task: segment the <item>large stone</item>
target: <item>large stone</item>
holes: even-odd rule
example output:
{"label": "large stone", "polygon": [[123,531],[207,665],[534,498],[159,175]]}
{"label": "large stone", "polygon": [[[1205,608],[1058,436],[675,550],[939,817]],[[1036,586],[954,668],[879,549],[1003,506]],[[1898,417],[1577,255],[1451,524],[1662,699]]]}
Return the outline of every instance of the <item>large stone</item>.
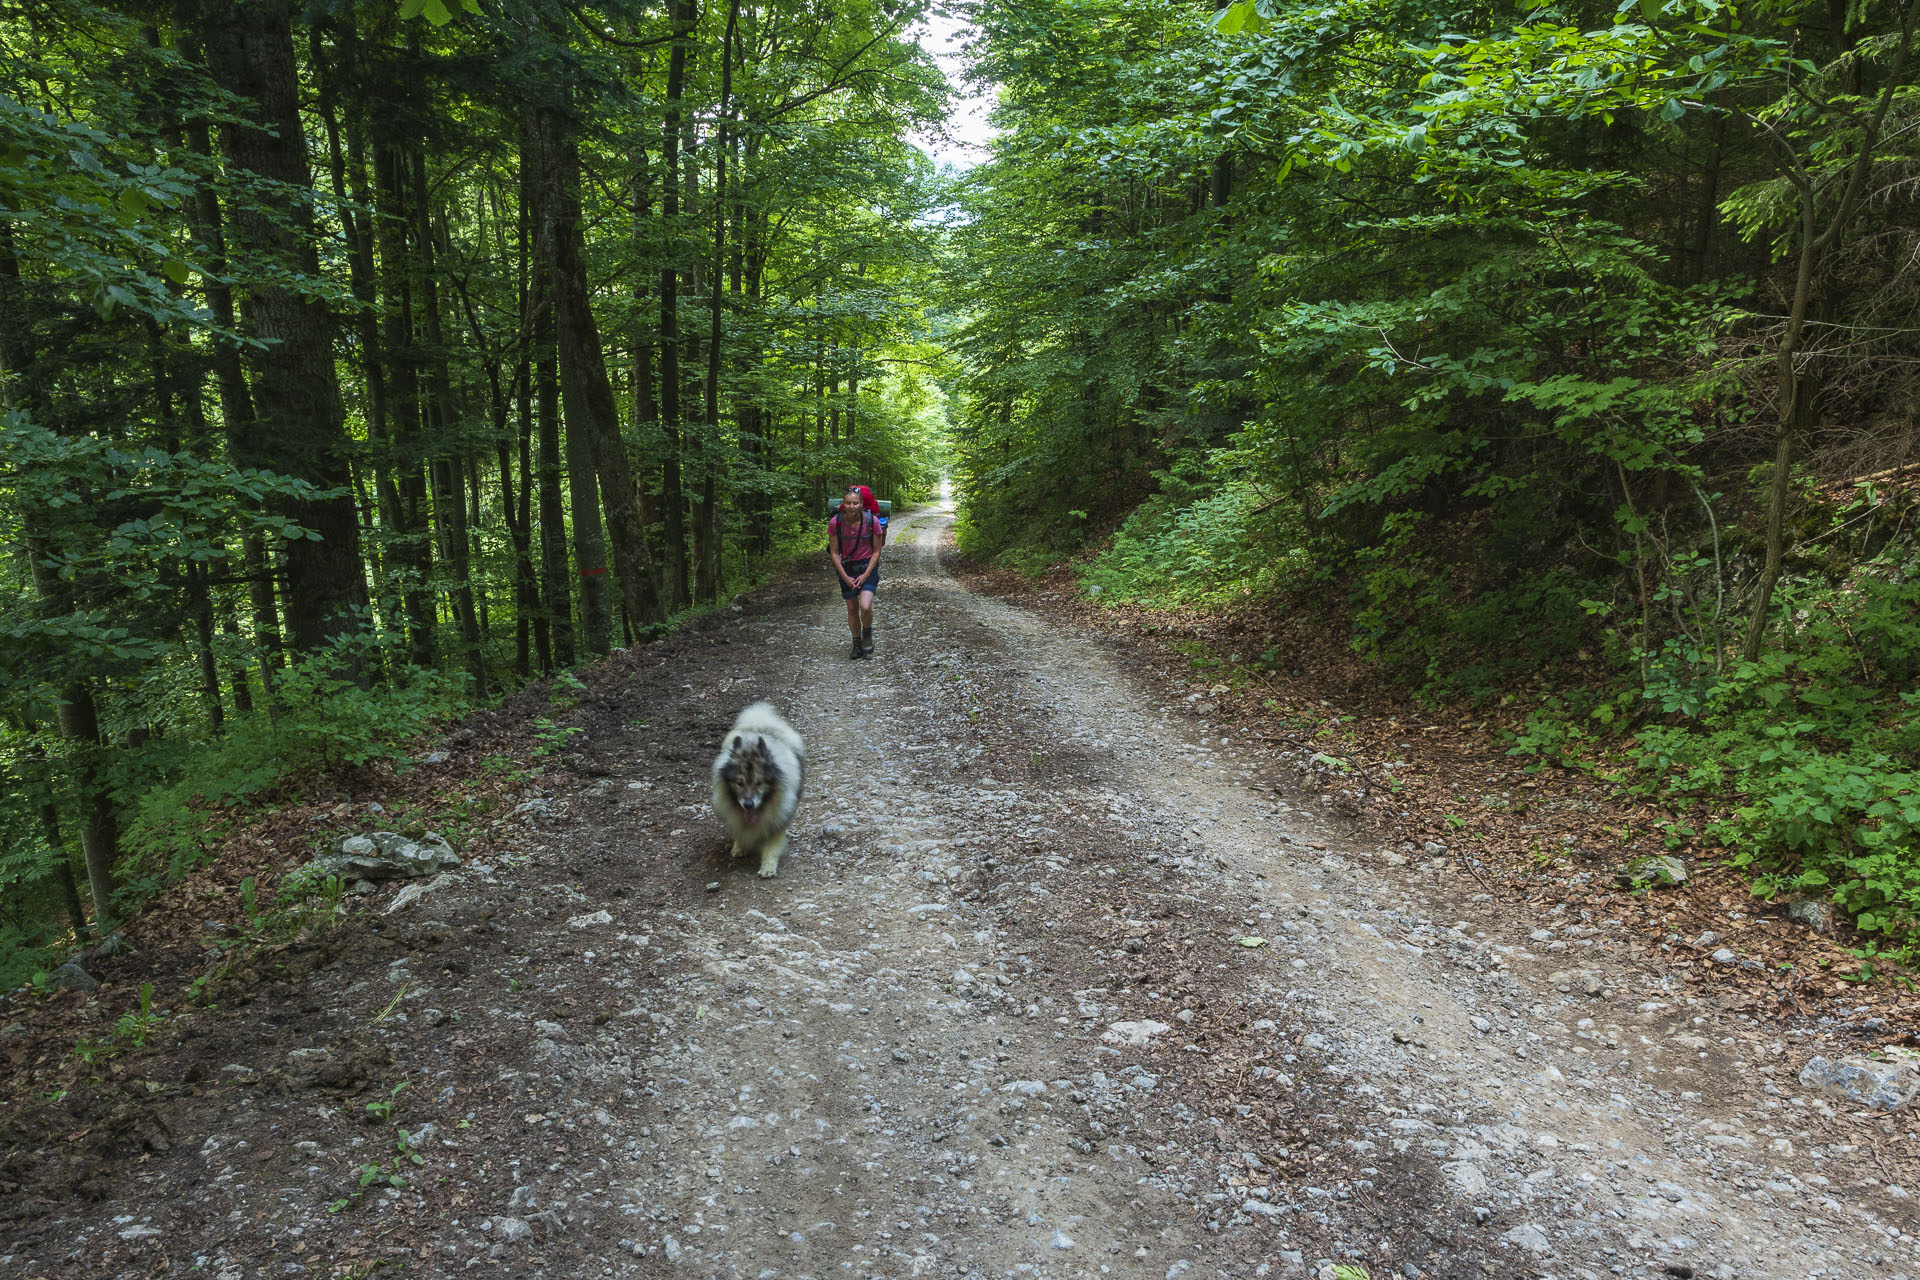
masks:
{"label": "large stone", "polygon": [[1542,1229],[1532,1223],[1524,1223],[1507,1231],[1500,1239],[1517,1248],[1536,1254],[1548,1254],[1552,1247],[1549,1238]]}
{"label": "large stone", "polygon": [[47,986],[56,989],[74,990],[89,994],[98,991],[100,984],[77,963],[69,962],[54,969],[48,974]]}
{"label": "large stone", "polygon": [[1690,873],[1682,860],[1672,855],[1663,854],[1644,856],[1630,860],[1619,873],[1619,878],[1624,885],[1635,888],[1644,887],[1656,888],[1683,885],[1689,881]]}
{"label": "large stone", "polygon": [[1830,934],[1834,926],[1834,914],[1830,904],[1819,899],[1802,897],[1792,900],[1788,905],[1786,914],[1789,921],[1803,926],[1817,933]]}
{"label": "large stone", "polygon": [[1886,1060],[1852,1056],[1834,1059],[1816,1054],[1802,1069],[1798,1078],[1803,1086],[1836,1096],[1863,1107],[1891,1112],[1909,1106],[1920,1096],[1920,1055],[1894,1050]]}
{"label": "large stone", "polygon": [[1490,1185],[1484,1171],[1476,1164],[1466,1161],[1458,1161],[1443,1166],[1446,1174],[1457,1190],[1468,1200],[1478,1200],[1488,1192]]}
{"label": "large stone", "polygon": [[322,875],[336,875],[350,881],[376,881],[425,877],[462,864],[460,858],[438,832],[427,832],[415,840],[390,831],[378,831],[367,835],[346,837],[336,841],[332,852],[315,860],[308,868]]}
{"label": "large stone", "polygon": [[1102,1037],[1106,1042],[1136,1046],[1146,1045],[1152,1037],[1169,1029],[1168,1024],[1149,1019],[1114,1022]]}

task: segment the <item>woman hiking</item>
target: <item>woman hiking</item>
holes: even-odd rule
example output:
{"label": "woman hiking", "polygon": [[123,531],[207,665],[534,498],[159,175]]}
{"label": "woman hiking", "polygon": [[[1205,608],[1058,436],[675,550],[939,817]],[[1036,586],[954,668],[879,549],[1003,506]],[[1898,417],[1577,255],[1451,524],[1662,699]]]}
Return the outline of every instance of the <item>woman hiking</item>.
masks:
{"label": "woman hiking", "polygon": [[847,616],[852,637],[852,659],[865,658],[872,650],[872,608],[879,585],[880,556],[885,544],[885,530],[878,517],[878,506],[867,487],[855,485],[847,487],[839,510],[829,521],[828,549],[841,584],[841,595],[847,606]]}

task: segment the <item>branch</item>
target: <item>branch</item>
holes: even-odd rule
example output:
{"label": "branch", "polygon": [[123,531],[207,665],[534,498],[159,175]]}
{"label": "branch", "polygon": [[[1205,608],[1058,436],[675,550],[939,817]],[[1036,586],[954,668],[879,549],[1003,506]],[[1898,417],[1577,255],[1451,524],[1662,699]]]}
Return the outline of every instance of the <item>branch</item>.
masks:
{"label": "branch", "polygon": [[660,46],[672,42],[675,38],[673,31],[664,35],[636,40],[614,36],[589,20],[578,7],[572,4],[564,4],[564,8],[592,38],[601,42],[623,48],[641,50]]}
{"label": "branch", "polygon": [[1910,0],[1903,19],[1900,41],[1871,122],[1868,126],[1845,191],[1829,225],[1812,244],[1816,251],[1824,251],[1836,240],[1849,220],[1867,179],[1880,141],[1880,134],[1903,75],[1910,51],[1916,20],[1920,20],[1920,0]]}

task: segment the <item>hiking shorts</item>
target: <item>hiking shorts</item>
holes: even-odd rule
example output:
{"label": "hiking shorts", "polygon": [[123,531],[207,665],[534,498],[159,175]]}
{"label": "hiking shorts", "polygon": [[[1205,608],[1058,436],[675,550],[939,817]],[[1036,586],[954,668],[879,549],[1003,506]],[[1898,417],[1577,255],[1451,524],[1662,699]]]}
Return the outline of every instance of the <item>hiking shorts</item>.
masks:
{"label": "hiking shorts", "polygon": [[[848,600],[854,599],[863,592],[877,592],[880,584],[880,571],[876,568],[872,578],[860,588],[850,588],[839,582],[842,598]],[[862,560],[851,562],[843,562],[843,566],[848,576],[858,581],[865,572],[870,561]]]}

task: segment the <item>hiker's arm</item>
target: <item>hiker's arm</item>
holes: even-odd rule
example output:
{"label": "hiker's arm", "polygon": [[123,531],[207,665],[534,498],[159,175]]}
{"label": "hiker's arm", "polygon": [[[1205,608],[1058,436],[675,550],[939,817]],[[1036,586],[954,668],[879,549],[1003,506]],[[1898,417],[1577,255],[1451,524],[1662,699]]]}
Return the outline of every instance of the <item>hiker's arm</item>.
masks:
{"label": "hiker's arm", "polygon": [[844,569],[836,538],[830,533],[828,550],[837,575],[848,587],[854,586],[854,582]]}

